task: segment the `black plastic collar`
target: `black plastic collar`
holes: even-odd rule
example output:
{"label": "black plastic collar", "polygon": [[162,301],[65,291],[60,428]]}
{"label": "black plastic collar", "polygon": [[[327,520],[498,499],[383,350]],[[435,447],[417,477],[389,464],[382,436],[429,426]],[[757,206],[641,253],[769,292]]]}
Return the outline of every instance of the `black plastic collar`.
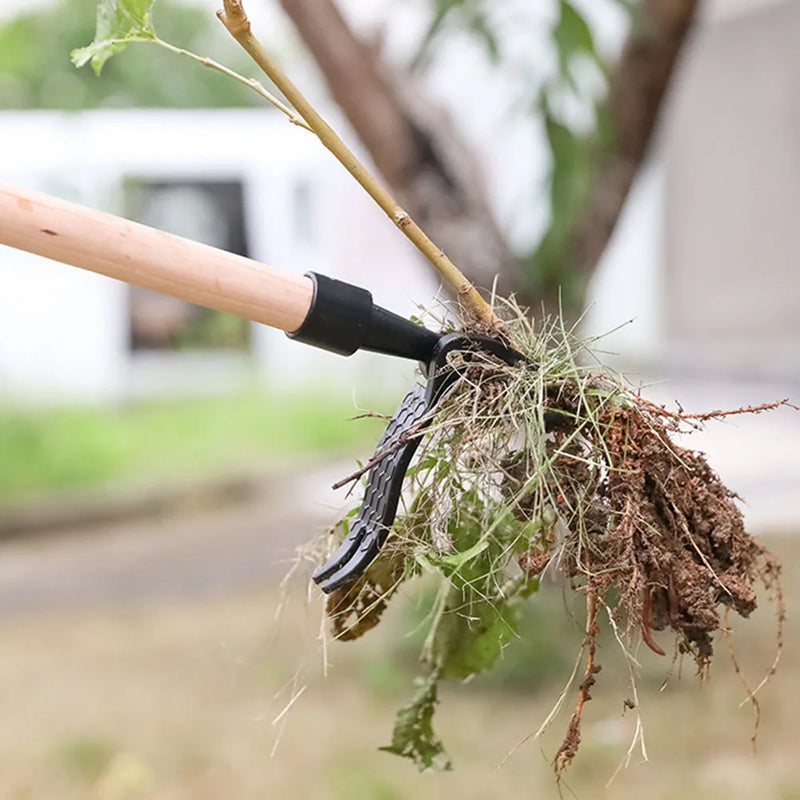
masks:
{"label": "black plastic collar", "polygon": [[440,335],[373,304],[371,293],[362,288],[310,271],[307,275],[315,285],[312,302],[303,324],[295,331],[287,334],[290,338],[343,355],[350,355],[362,348],[385,354],[422,361],[428,364]]}

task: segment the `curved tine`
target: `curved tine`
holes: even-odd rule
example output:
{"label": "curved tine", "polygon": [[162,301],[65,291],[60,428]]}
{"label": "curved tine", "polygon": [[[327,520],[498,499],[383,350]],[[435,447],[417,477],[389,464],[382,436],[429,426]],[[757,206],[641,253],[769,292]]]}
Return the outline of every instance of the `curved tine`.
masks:
{"label": "curved tine", "polygon": [[377,556],[389,530],[388,529],[374,531],[366,535],[362,543],[347,563],[343,566],[320,585],[323,592],[330,593],[344,584],[357,579]]}
{"label": "curved tine", "polygon": [[[394,519],[406,470],[411,458],[419,443],[419,439],[411,439],[395,452],[389,454],[369,470],[363,502],[348,535],[331,558],[313,574],[312,580],[320,584],[350,560],[365,537],[370,536],[379,540],[379,547],[385,537],[380,538],[380,531],[384,528],[387,533]],[[400,435],[423,418],[427,409],[427,399],[425,387],[417,384],[404,398],[387,427],[378,445],[378,454],[384,446],[389,446]],[[362,569],[367,567],[369,562],[364,562]]]}
{"label": "curved tine", "polygon": [[360,513],[355,520],[348,534],[339,547],[326,563],[319,567],[312,575],[312,579],[315,583],[319,584],[332,574],[339,570],[341,566],[350,560],[353,555],[358,549],[364,537],[369,533],[368,526],[362,521]]}
{"label": "curved tine", "polygon": [[[395,517],[407,468],[419,443],[419,438],[411,438],[395,452],[390,452],[370,469],[363,501],[349,534],[332,557],[313,574],[313,579],[326,594],[344,584],[357,578],[376,558],[389,533]],[[377,448],[378,453],[417,423],[426,428],[430,421],[424,418],[458,376],[458,371],[447,367],[447,354],[451,351],[477,345],[512,364],[524,357],[499,342],[488,340],[489,345],[481,338],[477,341],[458,334],[448,334],[442,338],[429,366],[427,386],[415,385],[403,400],[387,426]]]}

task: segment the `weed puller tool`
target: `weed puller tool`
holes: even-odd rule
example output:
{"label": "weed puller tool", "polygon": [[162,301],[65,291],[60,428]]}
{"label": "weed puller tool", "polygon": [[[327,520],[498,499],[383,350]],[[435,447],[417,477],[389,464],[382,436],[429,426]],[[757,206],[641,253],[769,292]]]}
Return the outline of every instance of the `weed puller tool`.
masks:
{"label": "weed puller tool", "polygon": [[347,536],[335,554],[312,577],[327,593],[357,578],[376,557],[394,521],[404,476],[425,427],[431,423],[433,408],[460,373],[451,356],[459,352],[461,365],[467,364],[480,352],[513,364],[525,358],[499,339],[455,333],[440,335],[375,305],[369,291],[313,272],[300,276],[108,214],[42,194],[0,184],[0,243],[212,308],[232,313],[286,331],[290,338],[346,356],[362,349],[419,361],[427,384],[416,384],[402,401],[381,438],[368,473],[364,499]]}
{"label": "weed puller tool", "polygon": [[350,527],[348,535],[330,559],[314,573],[313,578],[325,592],[330,592],[361,574],[375,558],[388,535],[395,516],[406,471],[419,443],[421,433],[432,420],[433,408],[459,375],[459,369],[450,363],[448,356],[457,352],[461,354],[463,363],[467,363],[475,353],[488,353],[510,364],[523,360],[524,356],[497,339],[454,334],[434,335],[435,342],[427,358],[420,358],[422,370],[427,379],[426,385],[416,384],[404,398],[386,428],[377,446],[376,453],[377,462],[369,469],[363,502]]}

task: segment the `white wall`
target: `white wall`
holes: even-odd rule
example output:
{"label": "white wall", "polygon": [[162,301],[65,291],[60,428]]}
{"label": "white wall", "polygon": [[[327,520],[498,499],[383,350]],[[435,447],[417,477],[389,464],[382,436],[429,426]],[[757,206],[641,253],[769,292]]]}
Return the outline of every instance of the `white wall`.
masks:
{"label": "white wall", "polygon": [[99,397],[115,393],[124,377],[124,363],[120,358],[126,343],[124,287],[87,272],[69,272],[60,265],[3,247],[0,251],[0,379],[3,394],[51,394]]}
{"label": "white wall", "polygon": [[[121,182],[126,176],[144,179],[243,180],[250,252],[253,258],[297,272],[315,270],[366,286],[379,302],[404,315],[415,311],[414,301],[430,298],[436,288],[398,232],[315,139],[269,111],[151,111],[137,110],[64,114],[44,112],[0,113],[5,146],[0,150],[0,179],[115,212],[121,211]],[[401,372],[400,384],[409,382],[407,372],[366,354],[344,359],[288,341],[282,333],[255,325],[252,334],[254,360],[178,354],[132,357],[127,350],[127,287],[121,283],[2,247],[0,259],[0,391],[27,395],[76,397],[92,399],[219,387],[246,380],[254,367],[273,385],[307,382],[374,380],[373,373],[389,377]],[[307,183],[311,200],[310,238],[304,237],[295,219],[296,183]]]}
{"label": "white wall", "polygon": [[666,131],[667,158],[666,323],[670,363],[674,370],[699,374],[797,380],[800,376],[800,281],[797,276],[800,247],[800,99],[797,76],[800,72],[800,4],[784,2],[701,29],[688,48]]}
{"label": "white wall", "polygon": [[[11,136],[0,157],[0,178],[15,170],[19,182],[118,212],[120,176],[156,177],[229,178],[245,174],[252,256],[299,272],[314,269],[367,286],[378,302],[404,315],[433,304],[438,288],[411,247],[313,138],[268,112],[155,112],[138,110],[70,115],[40,113],[27,116],[0,114],[0,129]],[[494,72],[480,45],[468,37],[454,39],[428,78],[428,89],[449,109],[480,154],[489,191],[502,226],[520,247],[530,246],[546,221],[545,184],[549,156],[538,124],[512,110],[531,69],[538,74],[552,58],[545,33],[556,5],[513,0],[497,11],[510,48],[522,67],[516,85]],[[253,331],[253,350],[272,381],[338,380],[362,385],[380,375],[407,384],[407,370],[360,353],[347,361],[286,343],[284,335],[259,327]],[[73,383],[77,394],[113,395],[186,388],[186,371],[143,359],[128,359],[119,331],[105,343],[102,373]],[[385,23],[385,46],[391,59],[406,59],[426,22],[426,5],[344,0],[343,8],[359,29],[366,31]],[[301,45],[292,48],[290,28],[269,4],[249,4],[254,23],[268,38],[283,35],[280,46],[290,59],[293,74],[351,143],[355,140],[335,111],[325,104],[323,86],[304,58]],[[51,350],[52,359],[40,352],[23,373],[18,361],[0,355],[0,378],[31,391],[63,391],[64,383],[55,383],[52,361],[67,359]],[[316,239],[312,245],[293,239],[291,221],[292,184],[299,179],[307,179],[315,189]],[[111,290],[110,283],[101,279],[91,303],[104,305],[104,313],[126,329],[124,292]],[[615,46],[623,28],[620,13],[594,14],[592,3],[585,3],[606,50]],[[90,302],[77,277],[56,269],[72,310]],[[193,361],[191,382],[213,385],[222,365],[211,365],[207,374]],[[521,35],[520,14],[538,24],[541,35],[534,45]],[[100,323],[88,312],[82,317],[89,332],[79,343],[100,339]],[[0,291],[18,295],[31,290],[10,276],[8,267]],[[48,341],[56,332],[39,314],[35,337]],[[620,322],[611,303],[599,325],[613,327]],[[57,349],[77,347],[80,339],[62,334]],[[10,316],[0,327],[0,339],[13,335]],[[235,380],[238,368],[228,362],[225,381]],[[211,0],[198,0],[213,12]],[[17,317],[12,328],[19,333],[21,322]],[[94,344],[96,364],[101,345]]]}
{"label": "white wall", "polygon": [[656,153],[638,175],[609,244],[599,262],[588,287],[587,306],[582,327],[583,334],[600,339],[592,346],[602,354],[605,362],[623,369],[650,367],[663,357],[665,332],[664,315],[664,262],[665,165],[660,153]]}

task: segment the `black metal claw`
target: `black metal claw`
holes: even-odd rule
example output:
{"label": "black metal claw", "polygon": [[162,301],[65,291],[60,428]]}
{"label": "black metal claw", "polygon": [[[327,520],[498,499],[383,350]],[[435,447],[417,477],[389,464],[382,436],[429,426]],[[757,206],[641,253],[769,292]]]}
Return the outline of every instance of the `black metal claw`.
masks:
{"label": "black metal claw", "polygon": [[388,425],[377,446],[376,456],[386,453],[369,471],[364,499],[347,536],[334,555],[311,576],[324,592],[328,593],[357,578],[377,556],[389,533],[395,517],[407,468],[419,444],[422,432],[431,422],[433,408],[459,375],[459,371],[448,363],[448,354],[457,351],[463,352],[467,362],[471,352],[490,353],[513,365],[525,357],[499,340],[486,337],[470,337],[459,334],[448,334],[441,337],[435,345],[429,362],[423,365],[428,379],[426,386],[416,384],[403,400]]}
{"label": "black metal claw", "polygon": [[401,438],[424,418],[428,410],[427,388],[417,383],[403,400],[388,425],[377,446],[376,455],[393,447],[398,447],[376,464],[369,472],[364,499],[344,541],[328,562],[316,571],[312,578],[326,592],[331,592],[343,583],[360,574],[374,558],[388,535],[399,501],[403,478],[412,457],[419,443],[419,437],[409,437],[405,444]]}

